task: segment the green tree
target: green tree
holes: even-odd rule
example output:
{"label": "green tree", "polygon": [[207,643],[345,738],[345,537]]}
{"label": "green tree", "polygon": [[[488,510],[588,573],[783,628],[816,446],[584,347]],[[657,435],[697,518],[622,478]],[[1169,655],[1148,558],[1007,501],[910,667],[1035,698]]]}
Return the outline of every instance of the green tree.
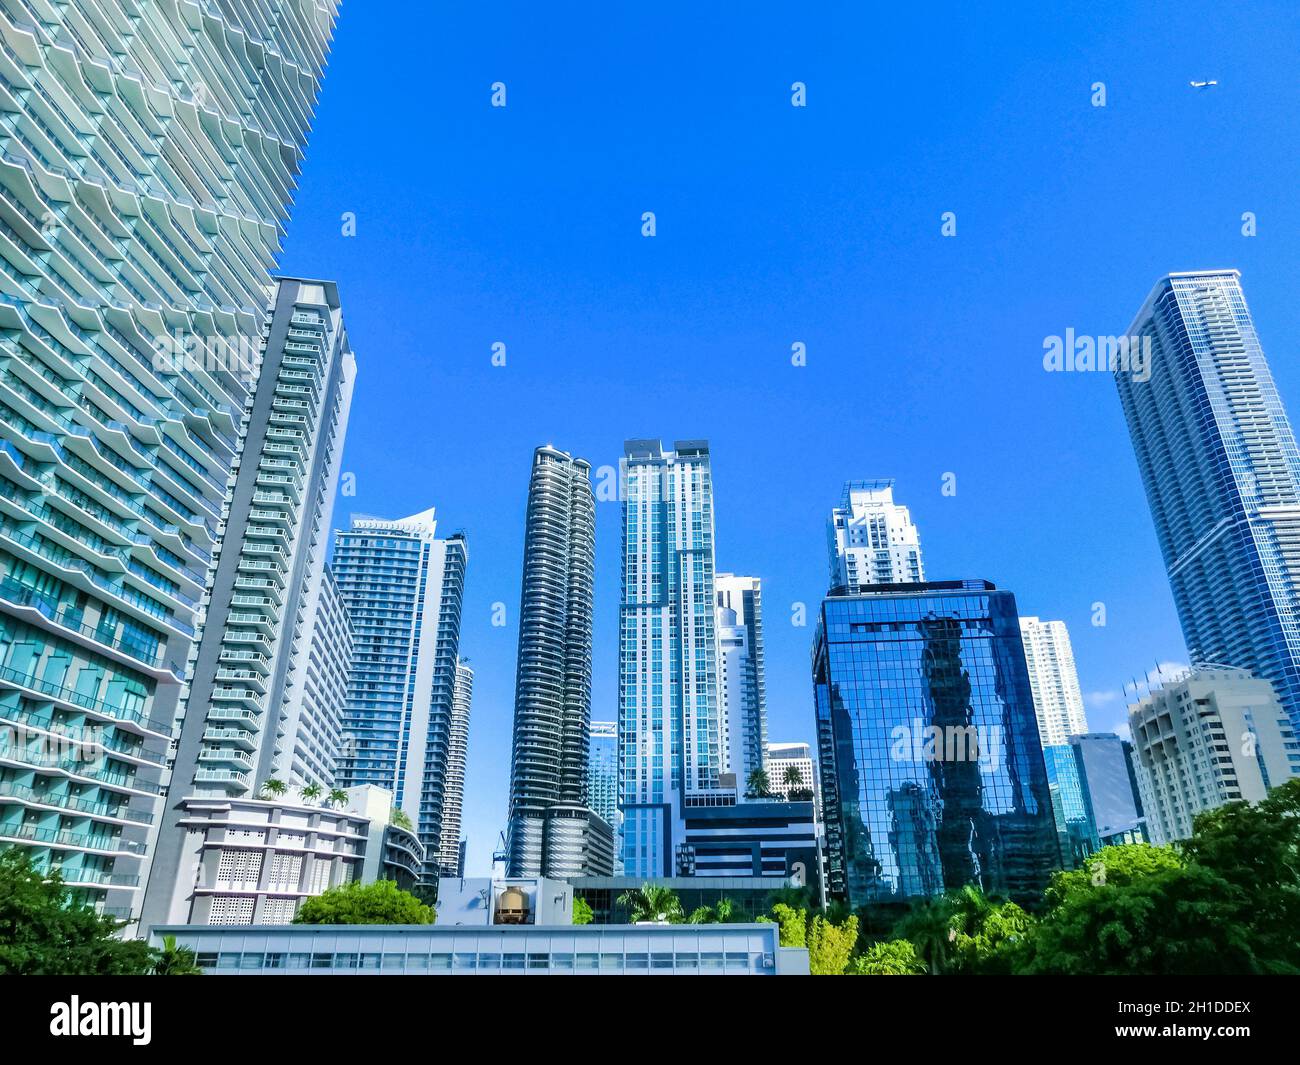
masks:
{"label": "green tree", "polygon": [[187,975],[202,975],[202,970],[197,966],[195,953],[192,949],[178,946],[175,936],[169,934],[163,938],[163,948],[156,952],[152,973],[156,975],[182,976]]}
{"label": "green tree", "polygon": [[778,903],[772,906],[772,919],[779,925],[779,944],[783,947],[807,947],[807,912],[801,909],[796,909],[784,903]]}
{"label": "green tree", "polygon": [[12,848],[0,854],[0,975],[144,975],[154,969],[155,953],[144,941],[118,939],[121,923],[73,901],[58,872],[42,872],[34,868],[26,849]]}
{"label": "green tree", "polygon": [[671,889],[660,885],[648,884],[642,887],[624,891],[617,899],[618,904],[628,910],[630,922],[681,923],[684,919],[681,903],[677,896]]}
{"label": "green tree", "polygon": [[394,881],[381,880],[370,884],[354,882],[329,889],[304,901],[293,920],[295,924],[347,925],[353,924],[430,925],[435,923],[436,915],[434,910],[409,893],[401,890]]}
{"label": "green tree", "polygon": [[917,954],[914,945],[908,940],[880,941],[850,961],[845,972],[852,975],[923,975],[926,971],[926,965]]}
{"label": "green tree", "polygon": [[840,925],[833,924],[823,916],[815,915],[808,924],[807,943],[809,952],[810,972],[814,975],[834,975],[843,974],[853,952],[858,933],[858,920],[856,916],[850,916]]}
{"label": "green tree", "polygon": [[797,767],[793,765],[788,765],[784,772],[783,778],[787,791],[797,789],[801,783],[801,775]]}
{"label": "green tree", "polygon": [[285,794],[288,790],[288,786],[285,782],[275,778],[271,778],[262,783],[260,791],[263,796],[279,797]]}
{"label": "green tree", "polygon": [[729,897],[724,897],[713,906],[702,906],[693,911],[686,920],[688,924],[738,923],[750,923],[754,918]]}
{"label": "green tree", "polygon": [[348,793],[344,790],[336,787],[330,789],[327,796],[327,801],[329,805],[337,809],[342,807],[348,803]]}
{"label": "green tree", "polygon": [[766,771],[760,767],[751,771],[746,778],[746,793],[749,797],[760,798],[771,796],[771,786],[769,777]]}
{"label": "green tree", "polygon": [[575,895],[573,902],[572,913],[572,923],[575,925],[588,925],[592,923],[594,918],[594,914],[592,908],[586,900]]}
{"label": "green tree", "polygon": [[394,806],[390,813],[390,822],[397,827],[410,831],[414,831],[414,825],[409,815],[399,807]]}
{"label": "green tree", "polygon": [[310,803],[318,799],[324,792],[323,787],[314,781],[303,786],[299,790],[300,796],[305,803]]}
{"label": "green tree", "polygon": [[895,938],[905,939],[912,943],[917,954],[929,974],[936,975],[947,972],[951,961],[956,934],[952,926],[952,900],[945,895],[916,901],[911,910],[896,925],[893,934]]}

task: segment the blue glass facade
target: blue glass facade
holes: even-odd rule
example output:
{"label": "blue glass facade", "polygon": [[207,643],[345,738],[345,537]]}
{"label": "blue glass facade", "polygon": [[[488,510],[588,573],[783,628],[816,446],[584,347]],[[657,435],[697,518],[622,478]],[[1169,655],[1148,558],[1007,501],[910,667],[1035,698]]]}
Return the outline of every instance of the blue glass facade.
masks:
{"label": "blue glass facade", "polygon": [[1102,842],[1134,832],[1144,833],[1144,820],[1133,761],[1133,744],[1117,735],[1105,733],[1091,733],[1069,738],[1089,822]]}
{"label": "blue glass facade", "polygon": [[970,883],[1015,900],[1035,900],[1059,862],[1059,851],[1014,597],[983,580],[878,586],[858,596],[833,593],[823,602],[812,657],[831,891],[855,906],[929,896]]}

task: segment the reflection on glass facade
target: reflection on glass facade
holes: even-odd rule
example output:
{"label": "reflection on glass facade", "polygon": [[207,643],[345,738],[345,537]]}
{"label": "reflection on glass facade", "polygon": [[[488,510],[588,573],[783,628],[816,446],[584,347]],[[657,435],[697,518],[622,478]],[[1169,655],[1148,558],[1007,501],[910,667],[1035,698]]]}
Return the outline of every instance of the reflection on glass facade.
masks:
{"label": "reflection on glass facade", "polygon": [[983,580],[878,586],[855,596],[834,591],[823,603],[814,649],[813,665],[831,890],[855,906],[931,895],[969,883],[1014,899],[1034,900],[1060,859],[1014,596]]}

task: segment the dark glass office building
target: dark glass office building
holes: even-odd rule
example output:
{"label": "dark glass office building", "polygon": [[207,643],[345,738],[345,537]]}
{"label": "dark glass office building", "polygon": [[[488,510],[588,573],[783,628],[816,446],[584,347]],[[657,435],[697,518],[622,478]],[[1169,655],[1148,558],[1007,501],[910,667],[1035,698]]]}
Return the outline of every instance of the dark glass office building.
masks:
{"label": "dark glass office building", "polygon": [[814,647],[813,670],[831,892],[854,905],[900,903],[974,883],[990,893],[1029,903],[1038,899],[1060,857],[1014,596],[984,580],[874,585],[853,596],[834,588],[822,605]]}

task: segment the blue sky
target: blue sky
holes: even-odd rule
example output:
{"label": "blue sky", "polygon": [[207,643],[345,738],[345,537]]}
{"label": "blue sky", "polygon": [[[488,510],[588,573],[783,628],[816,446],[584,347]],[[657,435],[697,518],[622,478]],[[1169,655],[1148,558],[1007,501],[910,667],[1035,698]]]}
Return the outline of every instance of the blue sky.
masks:
{"label": "blue sky", "polygon": [[[477,668],[465,809],[471,872],[485,872],[505,814],[524,509],[532,448],[546,442],[613,466],[627,437],[709,438],[714,456],[718,568],[764,578],[771,739],[813,739],[808,629],[790,624],[792,603],[815,605],[826,584],[824,521],[846,478],[891,477],[919,527],[930,578],[985,577],[1015,591],[1022,611],[1068,622],[1094,728],[1123,722],[1122,683],[1186,654],[1114,387],[1108,376],[1043,372],[1045,336],[1122,333],[1157,277],[1171,270],[1237,267],[1284,398],[1299,401],[1297,272],[1300,24],[1294,4],[1197,2],[1034,5],[804,5],[572,4],[425,5],[346,2],[281,264],[284,272],[337,279],[360,370],[344,462],[358,495],[337,501],[336,525],[355,512],[397,517],[436,506],[445,533],[464,528],[471,546],[461,650]],[[619,509],[599,505],[593,717],[616,717]],[[790,106],[792,82],[807,84],[807,107]],[[489,106],[494,81],[506,83],[507,107]],[[642,212],[656,213],[657,236],[641,237]],[[943,212],[956,212],[957,236],[940,236]],[[510,625],[491,626],[496,601],[507,603]],[[807,344],[807,366],[791,366],[792,343]],[[1244,211],[1256,213],[1258,236],[1241,235]],[[342,236],[343,213],[356,213],[356,236]],[[493,343],[506,344],[506,366],[491,365]],[[1091,625],[1093,603],[1106,604],[1106,626]],[[1091,106],[1096,81],[1105,82],[1107,106]],[[945,473],[956,474],[956,495],[941,493]]]}

